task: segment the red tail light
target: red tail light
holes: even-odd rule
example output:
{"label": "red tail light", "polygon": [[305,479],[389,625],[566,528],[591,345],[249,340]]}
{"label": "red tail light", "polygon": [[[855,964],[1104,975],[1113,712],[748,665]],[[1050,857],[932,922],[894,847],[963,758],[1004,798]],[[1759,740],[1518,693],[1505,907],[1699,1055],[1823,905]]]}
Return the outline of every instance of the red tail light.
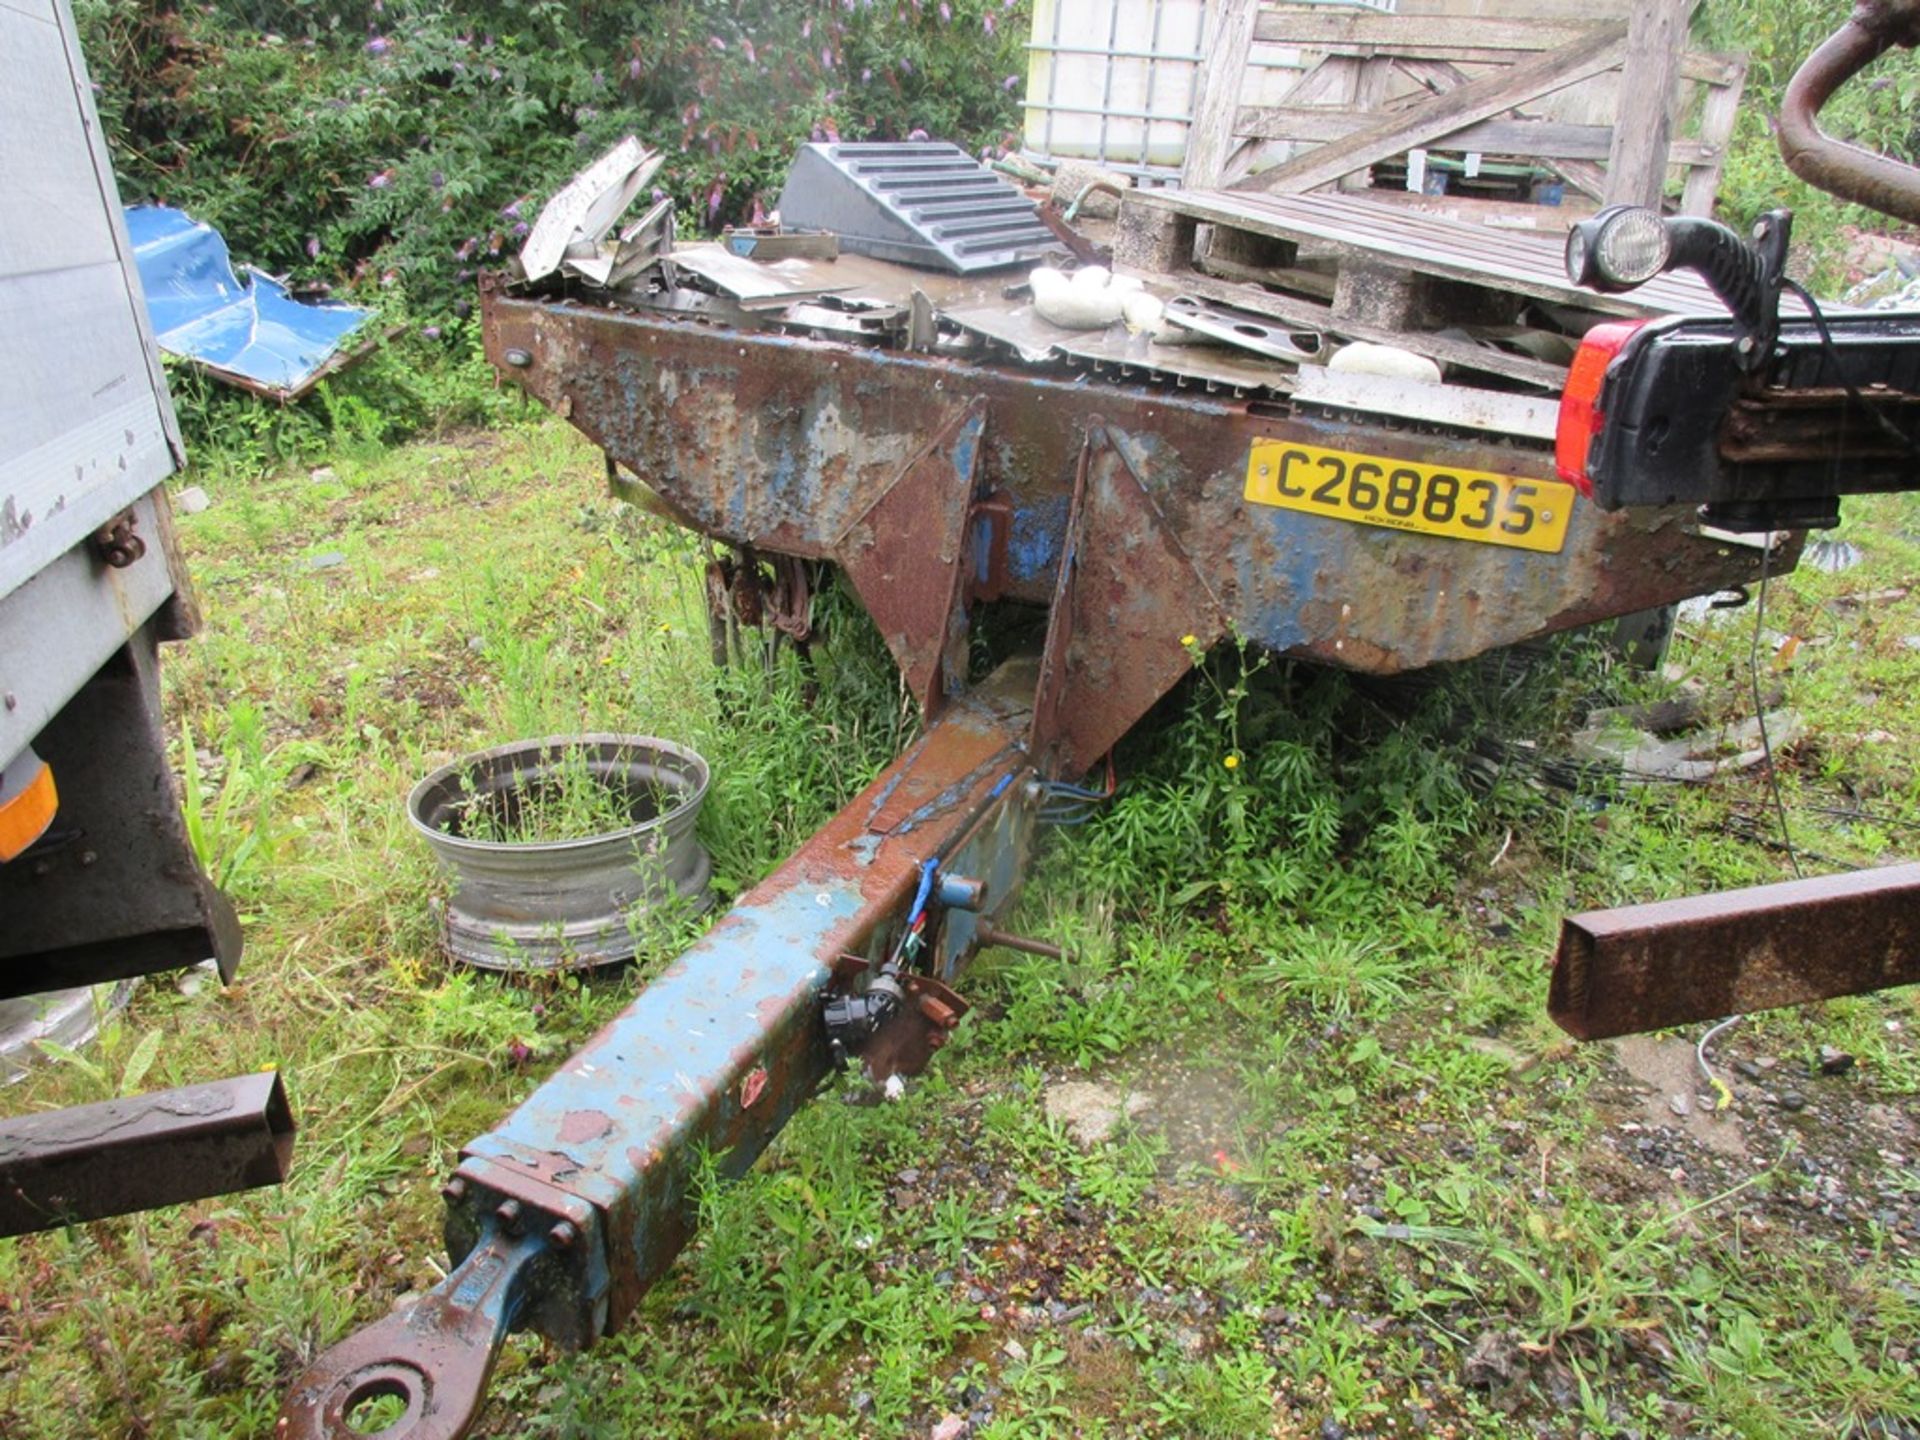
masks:
{"label": "red tail light", "polygon": [[1587,332],[1572,364],[1561,401],[1556,432],[1556,467],[1561,478],[1574,485],[1582,495],[1591,498],[1593,492],[1587,461],[1592,440],[1601,432],[1606,418],[1597,406],[1607,369],[1644,321],[1603,322]]}

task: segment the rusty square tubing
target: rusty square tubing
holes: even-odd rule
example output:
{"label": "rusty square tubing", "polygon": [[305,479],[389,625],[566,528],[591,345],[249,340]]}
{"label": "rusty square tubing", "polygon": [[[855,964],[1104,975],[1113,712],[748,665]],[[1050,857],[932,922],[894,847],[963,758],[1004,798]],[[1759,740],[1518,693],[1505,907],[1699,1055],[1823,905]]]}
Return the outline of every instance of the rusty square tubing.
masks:
{"label": "rusty square tubing", "polygon": [[286,1177],[296,1130],[278,1072],[265,1072],[0,1121],[0,1236],[11,1236],[281,1183]]}
{"label": "rusty square tubing", "polygon": [[[354,1406],[375,1395],[395,1398],[405,1412],[380,1433],[387,1440],[454,1440],[476,1420],[499,1348],[509,1330],[532,1329],[566,1348],[580,1348],[621,1322],[677,1255],[694,1223],[693,1178],[703,1152],[729,1177],[743,1173],[830,1071],[820,1004],[839,956],[864,953],[904,916],[918,887],[923,862],[965,852],[970,861],[985,834],[1022,848],[1032,825],[1024,751],[1033,667],[1014,662],[979,687],[953,699],[928,733],[669,967],[496,1129],[471,1143],[447,1189],[449,1251],[462,1259],[445,1281],[409,1311],[388,1316],[324,1353],[288,1394],[275,1435],[285,1440],[349,1436]],[[994,891],[997,905],[1010,899],[1012,885]]]}
{"label": "rusty square tubing", "polygon": [[1581,914],[1564,920],[1550,986],[1549,1009],[1554,1021],[1577,1039],[1590,1040],[1702,1022],[1738,1014],[1920,982],[1920,863],[1903,865]]}

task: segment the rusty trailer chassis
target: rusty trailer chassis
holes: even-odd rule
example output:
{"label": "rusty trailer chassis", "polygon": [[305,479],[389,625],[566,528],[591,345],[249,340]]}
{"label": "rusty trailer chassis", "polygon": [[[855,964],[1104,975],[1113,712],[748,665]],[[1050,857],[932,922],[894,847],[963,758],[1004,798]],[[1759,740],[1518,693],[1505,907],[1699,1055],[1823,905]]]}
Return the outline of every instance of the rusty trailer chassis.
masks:
{"label": "rusty trailer chassis", "polygon": [[[1378,674],[1414,669],[1755,580],[1760,552],[1701,531],[1690,507],[1609,513],[1578,503],[1561,553],[1543,554],[1335,521],[1246,499],[1251,446],[1265,440],[1547,481],[1555,476],[1550,443],[1405,428],[1192,389],[1092,383],[956,359],[709,326],[637,311],[493,293],[485,304],[487,352],[505,375],[582,430],[686,526],[731,545],[840,564],[877,622],[916,697],[932,711],[956,683],[969,608],[1001,597],[1050,605],[1063,585],[1074,605],[1060,682],[1067,730],[1054,757],[1061,774],[1086,770],[1190,667],[1181,636],[1209,645],[1230,631],[1287,656]],[[1795,552],[1774,554],[1774,573],[1791,566]]]}
{"label": "rusty trailer chassis", "polygon": [[[838,564],[875,620],[928,724],[926,734],[493,1131],[470,1144],[444,1192],[453,1273],[415,1308],[377,1323],[324,1354],[288,1395],[278,1434],[287,1438],[349,1435],[354,1408],[379,1395],[401,1402],[388,1440],[438,1440],[467,1432],[506,1333],[531,1328],[565,1348],[581,1348],[624,1321],[686,1240],[698,1153],[738,1174],[829,1076],[834,1055],[823,1013],[829,997],[872,994],[891,973],[899,999],[858,1054],[871,1079],[918,1071],[966,1009],[952,985],[977,947],[1010,939],[995,927],[1018,887],[1047,782],[1085,773],[1192,667],[1192,651],[1233,635],[1282,654],[1378,674],[1413,669],[1755,580],[1761,552],[1700,529],[1691,511],[1573,509],[1562,550],[1542,553],[1345,522],[1248,500],[1254,443],[1273,442],[1525,479],[1552,477],[1548,446],[1481,433],[1389,427],[1220,392],[1042,376],[952,353],[915,353],[713,325],[667,314],[530,296],[495,284],[483,297],[487,354],[502,373],[582,430],[681,524],[746,552]],[[983,604],[1003,599],[1048,607],[1044,647],[968,684],[968,633]],[[1777,571],[1798,554],[1791,540],[1772,556]]]}

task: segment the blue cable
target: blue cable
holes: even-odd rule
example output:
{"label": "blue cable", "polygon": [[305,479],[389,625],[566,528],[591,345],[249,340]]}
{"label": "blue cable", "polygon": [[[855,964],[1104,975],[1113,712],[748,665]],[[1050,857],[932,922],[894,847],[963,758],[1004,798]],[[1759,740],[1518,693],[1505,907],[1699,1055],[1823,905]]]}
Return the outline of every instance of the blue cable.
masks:
{"label": "blue cable", "polygon": [[909,929],[919,918],[924,909],[933,887],[935,873],[939,865],[938,858],[929,858],[921,864],[921,877],[915,898],[906,919],[906,925]]}
{"label": "blue cable", "polygon": [[1053,781],[1044,783],[1049,794],[1093,801],[1105,801],[1111,798],[1111,793],[1104,790],[1095,790],[1082,787],[1065,782]]}

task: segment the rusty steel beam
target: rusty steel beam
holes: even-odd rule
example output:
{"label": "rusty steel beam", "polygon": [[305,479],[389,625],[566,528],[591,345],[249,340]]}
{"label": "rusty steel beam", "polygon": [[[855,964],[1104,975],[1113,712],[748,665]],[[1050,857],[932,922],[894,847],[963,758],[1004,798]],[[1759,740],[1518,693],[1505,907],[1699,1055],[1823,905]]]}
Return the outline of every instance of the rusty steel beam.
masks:
{"label": "rusty steel beam", "polygon": [[286,1177],[296,1130],[278,1072],[250,1075],[0,1121],[0,1236],[10,1236],[280,1183]]}
{"label": "rusty steel beam", "polygon": [[1550,987],[1549,1010],[1555,1022],[1577,1039],[1594,1040],[1920,982],[1920,864],[1904,865],[1581,914],[1564,920]]}

